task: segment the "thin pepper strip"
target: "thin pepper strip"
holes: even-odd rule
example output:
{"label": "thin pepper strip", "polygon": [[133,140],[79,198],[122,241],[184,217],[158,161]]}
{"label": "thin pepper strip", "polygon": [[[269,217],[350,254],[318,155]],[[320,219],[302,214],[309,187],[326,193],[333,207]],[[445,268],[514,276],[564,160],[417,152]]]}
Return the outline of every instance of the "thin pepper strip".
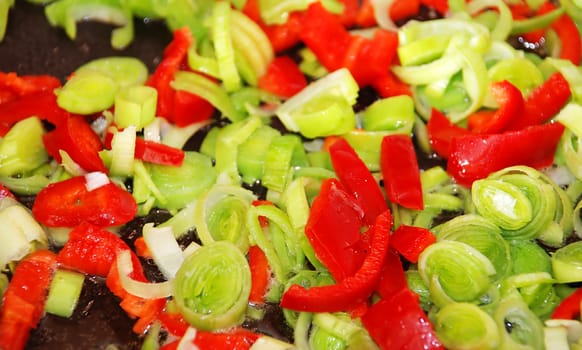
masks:
{"label": "thin pepper strip", "polygon": [[580,311],[582,299],[582,288],[578,288],[571,294],[562,300],[558,306],[553,310],[551,317],[553,319],[567,319],[571,320],[580,318]]}
{"label": "thin pepper strip", "polygon": [[[577,25],[567,13],[565,13],[552,23],[551,27],[557,34],[561,42],[560,58],[570,60],[574,65],[579,65],[582,57],[582,40]],[[557,9],[557,6],[547,0],[540,8],[538,12],[541,15]]]}
{"label": "thin pepper strip", "polygon": [[433,108],[431,114],[431,116],[427,124],[427,131],[431,148],[441,157],[448,160],[450,153],[450,147],[452,140],[456,137],[471,134],[468,130],[453,123],[447,118],[445,114]]}
{"label": "thin pepper strip", "polygon": [[371,243],[370,250],[361,267],[355,274],[334,285],[312,287],[308,289],[296,284],[292,285],[283,295],[281,302],[283,308],[300,311],[315,312],[334,312],[348,310],[355,304],[364,302],[373,293],[379,280],[388,250],[392,223],[392,215],[388,209],[378,216],[371,232]]}

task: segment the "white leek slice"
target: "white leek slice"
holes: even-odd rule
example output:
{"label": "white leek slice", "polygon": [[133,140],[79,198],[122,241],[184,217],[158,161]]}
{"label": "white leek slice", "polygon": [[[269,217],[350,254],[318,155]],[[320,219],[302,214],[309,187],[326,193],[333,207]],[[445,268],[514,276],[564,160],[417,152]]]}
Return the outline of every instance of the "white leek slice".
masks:
{"label": "white leek slice", "polygon": [[47,245],[48,239],[46,233],[43,229],[36,221],[28,209],[14,201],[10,200],[8,201],[2,200],[2,206],[8,205],[0,210],[0,224],[2,228],[0,232],[0,267],[3,267],[12,261],[16,261],[21,259],[30,252],[33,246],[31,243],[36,242],[43,246]]}
{"label": "white leek slice", "polygon": [[154,223],[149,223],[144,225],[142,233],[146,244],[152,255],[152,257],[157,266],[165,277],[169,280],[173,279],[177,271],[180,267],[184,259],[182,251],[175,238],[171,227],[154,227]]}
{"label": "white leek slice", "polygon": [[394,0],[372,0],[371,3],[374,10],[374,16],[376,20],[380,27],[385,29],[392,30],[397,30],[397,26],[393,21],[390,16],[390,9]]}
{"label": "white leek slice", "polygon": [[256,340],[250,348],[250,350],[288,350],[295,349],[294,345],[277,339],[269,336],[263,335]]}
{"label": "white leek slice", "polygon": [[115,132],[112,140],[111,147],[112,156],[110,170],[111,175],[128,176],[133,174],[133,167],[135,150],[136,136],[136,126],[129,126],[123,130]]}
{"label": "white leek slice", "polygon": [[172,281],[169,281],[157,283],[150,283],[137,281],[131,278],[130,275],[133,270],[131,255],[129,250],[122,250],[117,255],[117,264],[120,281],[123,288],[130,294],[146,299],[156,299],[168,297],[172,295],[173,285]]}
{"label": "white leek slice", "polygon": [[93,172],[85,174],[86,186],[87,191],[92,191],[97,189],[110,183],[109,177],[105,174],[106,173],[95,171],[97,172]]}
{"label": "white leek slice", "polygon": [[178,344],[177,349],[178,350],[198,350],[197,346],[193,344],[194,339],[196,338],[197,332],[196,328],[190,327],[188,327],[185,333],[182,337]]}

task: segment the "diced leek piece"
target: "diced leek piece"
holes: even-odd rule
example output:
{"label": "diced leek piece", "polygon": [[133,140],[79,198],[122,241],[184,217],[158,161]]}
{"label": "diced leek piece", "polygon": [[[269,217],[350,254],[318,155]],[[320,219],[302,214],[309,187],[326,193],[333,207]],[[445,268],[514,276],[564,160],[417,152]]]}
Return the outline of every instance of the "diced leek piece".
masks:
{"label": "diced leek piece", "polygon": [[115,81],[121,88],[125,88],[131,86],[144,84],[145,83],[149,73],[146,65],[139,59],[134,57],[116,56],[111,56],[94,59],[82,65],[75,70],[75,74],[83,74],[89,71],[94,71],[106,75]]}
{"label": "diced leek piece", "polygon": [[0,176],[11,176],[28,172],[33,170],[48,161],[48,156],[43,144],[42,137],[44,133],[44,129],[40,120],[36,117],[30,117],[16,123],[4,137],[0,139]]}
{"label": "diced leek piece", "polygon": [[289,350],[296,349],[294,345],[272,337],[264,335],[262,335],[252,345],[249,350]]}
{"label": "diced leek piece", "polygon": [[203,192],[212,186],[216,182],[217,175],[210,158],[198,152],[189,151],[185,153],[183,164],[179,167],[153,164],[149,164],[149,170],[152,181],[159,190],[164,196],[166,200],[165,202],[156,201],[156,205],[162,208],[173,210],[181,209],[194,200]]}
{"label": "diced leek piece", "polygon": [[135,126],[137,130],[141,130],[145,126],[153,122],[156,113],[157,97],[157,90],[148,86],[130,86],[118,92],[115,98],[114,120],[117,126],[121,128],[125,128],[129,126]]}
{"label": "diced leek piece", "polygon": [[174,282],[174,299],[179,311],[188,323],[200,330],[210,331],[227,328],[241,324],[244,318],[251,286],[251,277],[249,264],[244,254],[234,245],[226,241],[219,241],[200,247],[187,257],[176,275]]}
{"label": "diced leek piece", "polygon": [[258,180],[261,180],[264,174],[265,160],[271,142],[275,137],[280,135],[280,132],[273,128],[267,125],[261,125],[250,135],[246,141],[239,145],[237,155],[237,165],[240,173],[241,173],[243,182],[251,184]]}
{"label": "diced leek piece", "polygon": [[136,139],[136,126],[129,126],[120,131],[115,131],[111,144],[111,164],[109,170],[112,175],[127,177],[133,175],[135,147]]}
{"label": "diced leek piece", "polygon": [[[267,188],[278,192],[282,192],[290,181],[292,176],[291,169],[294,159],[301,159],[305,153],[300,138],[296,135],[288,134],[274,137],[265,155],[264,172],[262,180],[262,184]],[[303,164],[294,164],[297,165],[306,165],[307,160],[305,157],[305,162],[299,161]]]}
{"label": "diced leek piece", "polygon": [[142,231],[143,237],[155,263],[165,277],[169,280],[173,279],[177,271],[180,267],[184,259],[182,253],[182,251],[175,238],[171,227],[154,227],[154,223],[149,223],[144,226]]}
{"label": "diced leek piece", "polygon": [[76,23],[81,20],[90,20],[99,21],[120,26],[112,31],[111,46],[117,49],[124,49],[133,39],[134,34],[133,27],[133,19],[129,7],[126,6],[124,2],[117,0],[100,0],[88,1],[66,0],[60,0],[53,2],[45,7],[45,14],[49,23],[53,26],[58,26],[63,27],[68,37],[73,40],[76,38],[77,30]]}
{"label": "diced leek piece", "polygon": [[77,74],[68,80],[61,89],[56,91],[57,95],[57,102],[60,107],[72,113],[86,115],[103,111],[113,106],[115,97],[120,85],[114,80],[105,74],[90,70],[88,70],[81,74]]}
{"label": "diced leek piece", "polygon": [[[353,129],[355,125],[355,119],[350,120],[349,111],[340,108],[352,107],[358,97],[359,86],[347,69],[341,68],[312,83],[278,107],[276,114],[287,129],[291,131],[303,133],[303,128],[308,128],[311,137],[341,134]],[[333,123],[337,128],[331,129],[326,125],[320,125],[324,122]],[[307,119],[303,114],[308,113],[312,118]],[[324,102],[330,102],[331,106]]]}
{"label": "diced leek piece", "polygon": [[51,314],[67,318],[72,316],[78,302],[82,289],[85,277],[84,274],[68,270],[58,269],[53,276],[50,286],[47,299],[45,305],[45,311]]}
{"label": "diced leek piece", "polygon": [[552,255],[551,259],[554,276],[558,283],[565,283],[578,282],[582,281],[582,241],[578,241],[567,245],[559,249]]}
{"label": "diced leek piece", "polygon": [[376,101],[366,108],[362,115],[362,125],[365,130],[372,131],[388,130],[389,131],[400,131],[405,134],[409,134],[412,130],[414,122],[414,103],[411,97],[407,95],[402,95],[383,99]]}

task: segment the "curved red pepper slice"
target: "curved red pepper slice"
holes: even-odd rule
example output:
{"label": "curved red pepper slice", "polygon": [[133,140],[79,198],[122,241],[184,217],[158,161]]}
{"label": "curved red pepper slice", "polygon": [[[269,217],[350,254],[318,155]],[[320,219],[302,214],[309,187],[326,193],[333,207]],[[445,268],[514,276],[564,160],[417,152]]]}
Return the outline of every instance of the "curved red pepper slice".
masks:
{"label": "curved red pepper slice", "polygon": [[381,171],[387,196],[391,202],[412,209],[421,210],[424,208],[422,187],[420,179],[420,172],[414,146],[410,135],[388,135],[383,138],[381,145]]}
{"label": "curved red pepper slice", "polygon": [[353,196],[349,194],[337,179],[328,179],[323,181],[318,195],[313,201],[305,232],[318,258],[328,269],[336,281],[340,281],[353,274],[360,268],[365,256],[365,244],[363,244],[361,232],[363,211],[355,202]]}
{"label": "curved red pepper slice", "polygon": [[53,76],[47,75],[23,75],[19,76],[16,72],[0,72],[0,105],[9,101],[25,95],[41,92],[51,92],[62,85],[59,79]]}
{"label": "curved red pepper slice", "polygon": [[[249,350],[261,335],[261,334],[250,331],[240,327],[232,330],[221,332],[214,332],[197,331],[193,343],[197,349],[204,350]],[[181,340],[176,340],[161,347],[161,350],[176,350]]]}
{"label": "curved red pepper slice", "polygon": [[7,102],[0,105],[0,123],[10,126],[21,120],[32,116],[36,116],[56,126],[62,125],[67,119],[69,113],[58,106],[56,95],[51,91],[40,91],[27,94]]}
{"label": "curved red pepper slice", "polygon": [[500,107],[491,115],[480,113],[471,114],[468,118],[468,129],[475,133],[483,134],[490,133],[498,133],[504,131],[511,122],[523,114],[525,105],[522,92],[509,81],[502,81],[491,84],[490,89],[492,94]]}
{"label": "curved red pepper slice", "polygon": [[53,274],[57,267],[57,262],[55,254],[47,250],[40,250],[30,254],[20,261],[15,270],[11,281],[3,296],[2,308],[0,312],[0,349],[24,349],[28,339],[30,330],[36,327],[43,314],[47,294]]}
{"label": "curved red pepper slice", "polygon": [[347,277],[337,284],[324,286],[312,287],[307,289],[297,284],[292,285],[283,295],[281,301],[281,306],[288,309],[311,312],[335,312],[348,310],[356,304],[364,302],[374,291],[378,283],[389,247],[390,232],[392,224],[391,212],[387,210],[378,216],[375,224],[371,229],[371,244],[369,252],[366,256],[361,267],[354,275]]}
{"label": "curved red pepper slice", "polygon": [[459,184],[469,186],[476,180],[487,177],[492,172],[514,165],[525,165],[537,168],[552,165],[556,148],[564,129],[560,123],[551,123],[526,128],[518,131],[505,132],[500,134],[471,134],[453,138],[450,149],[450,155],[447,165],[447,170]]}
{"label": "curved red pepper slice", "polygon": [[451,142],[453,138],[471,133],[467,130],[453,123],[441,112],[435,109],[433,109],[429,120],[427,124],[427,131],[431,147],[438,155],[445,159],[449,158]]}
{"label": "curved red pepper slice", "polygon": [[381,349],[422,349],[426,350],[439,349],[445,349],[438,339],[427,316],[420,307],[417,294],[407,288],[405,288],[387,298],[381,300],[370,307],[368,311],[361,319],[363,324]]}
{"label": "curved red pepper slice", "polygon": [[[582,56],[582,40],[577,25],[567,13],[565,13],[552,23],[551,27],[559,37],[561,44],[560,58],[570,60],[574,65],[579,66]],[[537,14],[543,14],[551,11],[557,8],[552,2],[547,1],[542,4]]]}
{"label": "curved red pepper slice", "polygon": [[546,122],[559,112],[564,105],[568,102],[572,94],[568,81],[565,78],[559,71],[551,75],[544,83],[536,88],[526,97],[524,105],[524,112],[512,120],[508,126],[508,130],[518,130],[527,126],[538,125]]}
{"label": "curved red pepper slice", "polygon": [[374,224],[377,216],[388,208],[387,203],[378,184],[365,164],[346,140],[342,138],[338,138],[329,148],[332,165],[338,177],[347,190],[354,196],[356,203],[363,209],[364,215],[364,224],[370,226]]}
{"label": "curved red pepper slice", "polygon": [[271,274],[268,263],[268,260],[264,252],[257,246],[250,246],[248,252],[248,257],[251,274],[251,291],[249,297],[249,302],[261,304],[265,302],[265,295],[268,290]]}
{"label": "curved red pepper slice", "polygon": [[137,212],[137,205],[133,197],[130,193],[111,182],[98,188],[89,191],[86,186],[87,182],[84,176],[78,176],[66,180],[50,184],[39,192],[32,207],[32,212],[36,220],[49,227],[75,227],[85,221],[98,226],[116,226],[125,224],[134,218]]}

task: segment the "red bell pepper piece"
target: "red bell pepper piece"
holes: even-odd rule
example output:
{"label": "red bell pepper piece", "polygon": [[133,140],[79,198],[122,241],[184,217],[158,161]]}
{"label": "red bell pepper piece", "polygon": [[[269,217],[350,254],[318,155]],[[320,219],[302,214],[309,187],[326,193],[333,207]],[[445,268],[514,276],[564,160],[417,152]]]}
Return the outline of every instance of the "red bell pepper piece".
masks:
{"label": "red bell pepper piece", "polygon": [[450,147],[452,139],[459,136],[470,134],[468,130],[453,123],[441,112],[435,109],[433,109],[429,120],[427,124],[427,131],[431,147],[439,156],[445,159],[449,158],[450,152]]}
{"label": "red bell pepper piece", "polygon": [[[560,58],[570,60],[574,65],[579,66],[582,56],[582,40],[577,25],[566,12],[555,21],[551,24],[551,28],[556,32],[560,40],[561,44]],[[543,14],[551,11],[557,8],[554,4],[547,0],[538,10],[538,14]]]}
{"label": "red bell pepper piece", "polygon": [[413,263],[417,262],[419,256],[427,247],[436,242],[436,236],[428,229],[421,227],[405,225],[400,225],[393,233],[391,239],[391,246],[407,260]]}
{"label": "red bell pepper piece", "polygon": [[544,83],[536,88],[526,97],[524,105],[524,112],[512,120],[508,127],[511,130],[518,130],[527,126],[538,125],[546,122],[559,112],[563,106],[567,103],[571,96],[571,90],[568,82],[560,72],[556,72],[549,77]]}
{"label": "red bell pepper piece", "polygon": [[352,27],[356,24],[356,21],[359,10],[360,4],[360,0],[340,0],[344,7],[342,12],[339,16],[339,19],[343,26],[347,28]]}
{"label": "red bell pepper piece", "polygon": [[279,96],[288,98],[293,96],[307,86],[307,80],[295,62],[288,56],[278,56],[269,65],[266,72],[258,81],[258,87],[264,90]]}
{"label": "red bell pepper piece", "polygon": [[305,232],[318,258],[326,267],[337,281],[341,281],[347,277],[353,275],[361,266],[365,256],[365,247],[361,232],[363,211],[355,201],[353,196],[347,192],[342,184],[337,179],[328,179],[323,181],[319,193],[313,201]]}
{"label": "red bell pepper piece", "polygon": [[514,165],[525,165],[537,168],[552,165],[556,148],[564,129],[563,125],[556,123],[550,123],[526,128],[518,131],[507,132],[499,134],[473,134],[453,138],[450,149],[450,155],[447,165],[447,170],[459,184],[469,186],[476,180],[484,178],[493,172]]}
{"label": "red bell pepper piece", "polygon": [[422,349],[426,350],[439,349],[445,349],[438,339],[427,316],[421,308],[418,301],[419,296],[406,287],[388,298],[383,299],[371,306],[369,310],[361,319],[363,324],[377,344],[384,350],[393,349]]}
{"label": "red bell pepper piece", "polygon": [[381,276],[376,289],[377,293],[383,298],[388,298],[403,289],[408,288],[405,272],[402,263],[399,253],[392,247],[393,243],[391,242],[391,246],[387,252],[384,265],[381,274]]}
{"label": "red bell pepper piece", "polygon": [[251,289],[249,297],[249,301],[252,303],[260,304],[264,303],[265,294],[267,293],[269,285],[271,273],[269,267],[267,258],[264,252],[257,246],[250,246],[248,252],[248,256],[251,275]]}
{"label": "red bell pepper piece", "polygon": [[377,216],[386,210],[388,207],[387,203],[378,184],[365,164],[345,139],[340,138],[330,146],[329,151],[333,167],[338,177],[347,190],[353,195],[358,206],[362,208],[364,212],[364,216],[363,220],[365,225],[370,226],[374,224]]}
{"label": "red bell pepper piece", "polygon": [[571,320],[575,319],[579,319],[580,315],[580,311],[582,299],[582,288],[578,288],[571,294],[562,300],[558,306],[553,310],[551,317],[553,319],[567,319]]}
{"label": "red bell pepper piece", "polygon": [[422,187],[420,179],[420,172],[413,143],[409,135],[398,135],[388,135],[383,138],[381,145],[381,159],[380,164],[385,189],[388,197],[391,202],[411,209],[421,210],[424,208]]}
{"label": "red bell pepper piece", "polygon": [[372,5],[371,0],[362,0],[360,3],[360,7],[356,17],[356,23],[358,27],[364,28],[373,27],[377,25],[377,23],[374,12],[374,9]]}
{"label": "red bell pepper piece", "polygon": [[99,135],[94,131],[84,117],[77,115],[71,115],[62,125],[58,125],[55,129],[43,135],[43,142],[48,153],[51,156],[60,163],[62,161],[59,150],[64,150],[80,167],[89,172],[94,171],[109,172],[99,155],[99,153],[104,147]]}
{"label": "red bell pepper piece", "polygon": [[0,311],[0,349],[24,349],[29,337],[30,330],[36,327],[43,314],[47,294],[53,274],[57,267],[56,255],[48,250],[39,250],[28,255],[17,265],[10,283],[2,298],[2,307]]}
{"label": "red bell pepper piece", "polygon": [[177,337],[182,337],[185,333],[190,325],[182,316],[178,311],[171,312],[166,308],[163,312],[158,315],[158,319],[162,324],[163,328],[173,335]]}
{"label": "red bell pepper piece", "polygon": [[190,125],[194,123],[201,122],[210,119],[214,113],[215,109],[211,103],[199,96],[183,90],[174,91],[173,109],[171,117],[171,121],[178,127],[182,127]]}
{"label": "red bell pepper piece", "polygon": [[57,99],[55,94],[51,91],[38,91],[18,97],[0,105],[0,123],[10,126],[21,120],[32,116],[36,116],[56,126],[63,124],[66,120],[68,116],[68,112],[60,108],[57,104]]}
{"label": "red bell pepper piece", "polygon": [[378,216],[376,222],[371,229],[371,244],[369,252],[366,256],[360,269],[354,274],[333,285],[312,287],[307,289],[297,284],[292,285],[283,295],[280,303],[283,308],[300,311],[315,312],[336,312],[350,309],[353,305],[365,302],[374,291],[378,283],[389,247],[390,232],[392,224],[391,212],[387,210]]}
{"label": "red bell pepper piece", "polygon": [[75,227],[85,221],[100,226],[116,226],[125,224],[134,218],[137,212],[137,205],[132,195],[112,182],[90,191],[86,188],[87,182],[84,176],[78,176],[66,180],[50,184],[39,192],[33,204],[32,212],[36,220],[49,227]]}
{"label": "red bell pepper piece", "polygon": [[[69,238],[57,255],[57,259],[60,264],[68,268],[73,269],[88,274],[103,277],[107,276],[116,257],[119,251],[130,250],[129,246],[118,236],[111,232],[101,227],[87,222],[83,222],[72,230],[69,235]],[[139,271],[139,260],[132,252],[134,271]]]}
{"label": "red bell pepper piece", "polygon": [[2,94],[0,98],[0,105],[12,99],[22,96],[39,92],[51,92],[62,85],[58,78],[48,75],[23,75],[19,76],[16,72],[0,72],[0,90]]}
{"label": "red bell pepper piece", "polygon": [[391,19],[395,21],[402,20],[412,17],[419,13],[420,9],[420,0],[398,0],[393,2],[389,9],[389,14]]}
{"label": "red bell pepper piece", "polygon": [[508,81],[505,80],[491,84],[490,89],[499,106],[499,108],[491,115],[479,113],[472,114],[468,118],[468,127],[472,132],[484,134],[487,133],[498,133],[505,130],[511,122],[522,115],[524,110],[524,101],[523,96],[520,90]]}
{"label": "red bell pepper piece", "polygon": [[[214,332],[197,331],[193,343],[197,349],[204,350],[249,350],[261,335],[246,329],[240,327],[235,329],[223,332],[212,333]],[[181,340],[177,340],[161,347],[161,350],[174,350],[178,349],[178,345]]]}
{"label": "red bell pepper piece", "polygon": [[135,151],[135,158],[151,163],[174,166],[180,166],[183,162],[185,155],[183,150],[160,143],[159,142],[144,140],[140,138],[136,138]]}
{"label": "red bell pepper piece", "polygon": [[379,76],[371,82],[371,85],[379,95],[383,98],[402,95],[407,95],[412,97],[412,92],[410,86],[397,78],[392,72],[389,72],[380,76]]}

